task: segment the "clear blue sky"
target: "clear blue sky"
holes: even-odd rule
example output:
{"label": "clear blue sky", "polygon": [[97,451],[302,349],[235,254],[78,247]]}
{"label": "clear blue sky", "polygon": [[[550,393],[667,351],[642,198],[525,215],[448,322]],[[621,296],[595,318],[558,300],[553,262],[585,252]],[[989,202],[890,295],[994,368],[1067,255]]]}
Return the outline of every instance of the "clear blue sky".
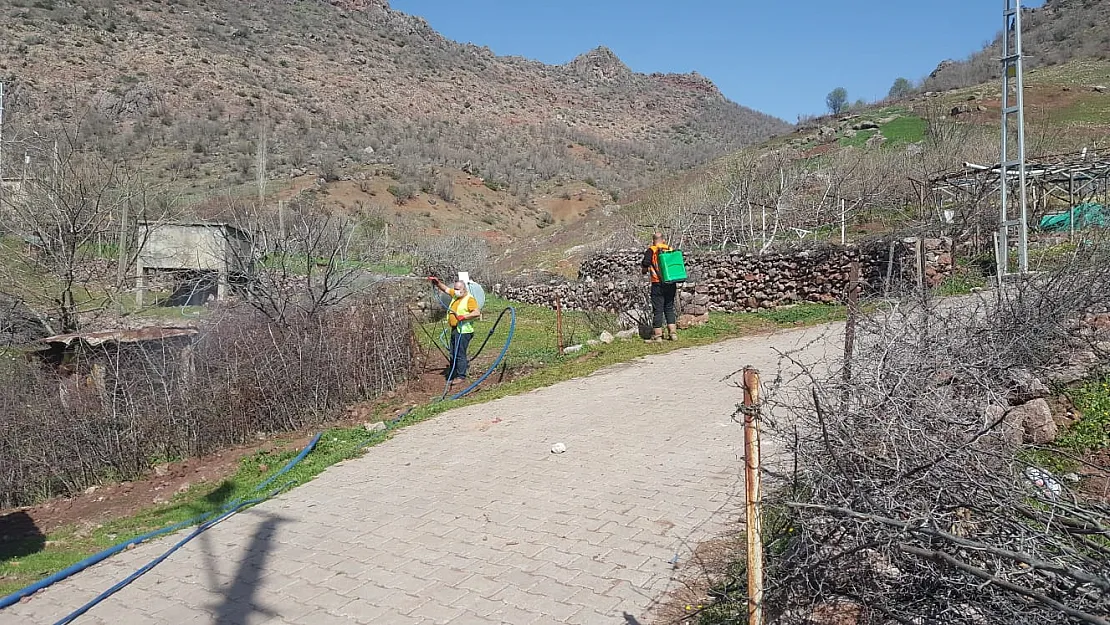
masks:
{"label": "clear blue sky", "polygon": [[[1002,28],[1002,0],[846,0],[839,2],[824,0],[668,0],[391,0],[392,8],[424,17],[435,29],[454,40],[488,46],[497,54],[521,56],[559,65],[601,44],[610,47],[631,69],[641,72],[698,72],[712,79],[731,100],[794,122],[799,114],[824,112],[824,96],[836,86],[847,88],[850,100],[883,98],[896,77],[903,76],[915,81],[930,73],[945,58],[961,59],[979,48]],[[1027,0],[1023,6],[1040,7],[1045,0]]]}

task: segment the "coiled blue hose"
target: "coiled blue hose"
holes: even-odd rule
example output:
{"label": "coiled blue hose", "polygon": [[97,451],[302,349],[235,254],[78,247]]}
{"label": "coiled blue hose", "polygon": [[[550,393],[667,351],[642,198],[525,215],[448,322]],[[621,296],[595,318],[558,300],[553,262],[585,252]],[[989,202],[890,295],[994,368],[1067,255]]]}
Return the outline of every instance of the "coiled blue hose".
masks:
{"label": "coiled blue hose", "polygon": [[[494,372],[503,360],[508,350],[515,332],[516,314],[515,308],[510,306],[505,309],[498,318],[487,337],[487,341],[501,320],[507,310],[510,314],[510,325],[506,341],[503,346],[501,351],[491,367],[480,377],[467,388],[451,397],[452,400],[457,400],[469,393],[479,385]],[[482,352],[480,347],[478,353]],[[485,342],[481,347],[484,348]]]}
{"label": "coiled blue hose", "polygon": [[[200,533],[243,508],[263,500],[271,495],[244,501],[240,499],[227,504],[219,510],[201,515],[148,533],[108,548],[38,582],[0,599],[0,609],[6,608],[33,594],[127,549],[133,546],[202,522],[195,532],[181,543],[187,542]],[[279,471],[256,487],[252,492],[260,492],[303,460],[315,447],[323,433],[316,435],[302,451]],[[58,623],[68,623],[127,584],[125,583],[107,591]],[[127,583],[144,573],[177,549],[179,545],[172,550],[131,578]],[[216,515],[220,515],[216,520],[204,522]]]}

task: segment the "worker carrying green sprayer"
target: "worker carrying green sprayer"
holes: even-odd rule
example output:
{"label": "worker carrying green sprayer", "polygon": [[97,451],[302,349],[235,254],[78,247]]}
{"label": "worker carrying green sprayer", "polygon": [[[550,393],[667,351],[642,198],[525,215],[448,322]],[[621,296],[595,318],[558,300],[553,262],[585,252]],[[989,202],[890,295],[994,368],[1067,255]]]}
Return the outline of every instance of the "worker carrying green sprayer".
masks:
{"label": "worker carrying green sprayer", "polygon": [[650,292],[653,315],[653,333],[649,342],[663,342],[663,324],[665,319],[667,326],[669,340],[678,340],[675,302],[678,283],[687,279],[682,252],[672,248],[666,243],[662,234],[656,231],[652,238],[652,243],[645,251],[641,266],[643,274],[650,274]]}
{"label": "worker carrying green sprayer", "polygon": [[454,284],[454,288],[449,288],[436,277],[428,278],[438,290],[450,296],[452,300],[448,307],[448,324],[451,329],[450,351],[451,359],[450,367],[445,371],[448,382],[452,385],[466,379],[469,365],[467,351],[475,330],[472,322],[481,317],[480,305],[475,297],[469,293],[466,282],[458,279]]}

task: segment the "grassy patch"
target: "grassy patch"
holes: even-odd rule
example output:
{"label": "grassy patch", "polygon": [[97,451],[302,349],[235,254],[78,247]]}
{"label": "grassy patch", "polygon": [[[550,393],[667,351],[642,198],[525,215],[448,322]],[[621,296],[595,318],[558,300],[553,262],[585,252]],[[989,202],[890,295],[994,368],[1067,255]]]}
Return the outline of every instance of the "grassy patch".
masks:
{"label": "grassy patch", "polygon": [[1029,259],[1031,264],[1039,270],[1051,270],[1072,259],[1076,255],[1077,246],[1073,243],[1063,243],[1045,247],[1040,247],[1029,250]]}
{"label": "grassy patch", "polygon": [[1087,60],[1076,60],[1060,65],[1041,67],[1031,70],[1026,77],[1027,84],[1044,85],[1089,85],[1110,83],[1110,61],[1089,59]]}
{"label": "grassy patch", "polygon": [[983,276],[968,270],[957,270],[935,289],[934,293],[939,296],[954,296],[970,294],[974,289],[986,287],[987,279]]}
{"label": "grassy patch", "polygon": [[[600,369],[650,354],[658,354],[781,327],[802,326],[843,319],[844,308],[810,303],[767,312],[736,314],[711,314],[709,324],[681,332],[682,341],[651,345],[634,339],[592,346],[569,357],[558,353],[555,336],[555,312],[546,308],[512,303],[490,296],[474,342],[479,343],[489,335],[489,344],[474,369],[484,371],[500,351],[508,334],[508,315],[491,337],[488,333],[494,319],[511,304],[518,312],[516,330],[507,358],[511,367],[524,367],[532,372],[522,378],[484,390],[457,401],[427,404],[410,412],[395,425],[399,428],[426,420],[448,410],[523,393],[596,372]],[[243,459],[236,474],[217,484],[199,484],[167,503],[149,508],[130,518],[114,520],[90,531],[67,527],[47,535],[47,547],[33,554],[13,559],[0,553],[0,596],[11,593],[106,548],[162,527],[221,509],[227,503],[246,496],[300,451],[292,448],[287,451],[262,451]],[[388,433],[371,433],[360,427],[327,429],[316,448],[296,468],[276,481],[275,486],[290,482],[292,486],[303,484],[337,462],[359,456],[364,449],[387,439]],[[611,316],[569,312],[563,315],[566,336],[582,340],[593,338],[600,325],[616,320]],[[418,333],[425,345],[432,341],[424,333]],[[433,336],[438,326],[430,323],[426,327]]]}
{"label": "grassy patch", "polygon": [[838,140],[838,144],[842,147],[863,147],[869,139],[871,139],[878,131],[874,129],[870,129],[866,130],[858,131],[855,135],[842,137]]}
{"label": "grassy patch", "polygon": [[1089,382],[1068,393],[1070,399],[1083,416],[1078,422],[1070,426],[1056,441],[1057,446],[1083,454],[1110,448],[1110,377],[1103,377]]}
{"label": "grassy patch", "polygon": [[1068,106],[1049,112],[1049,121],[1059,124],[1092,124],[1105,125],[1110,123],[1110,97],[1105,94],[1091,93],[1082,96]]}
{"label": "grassy patch", "polygon": [[1018,459],[1026,464],[1042,468],[1056,475],[1076,471],[1080,464],[1071,458],[1053,450],[1044,448],[1037,449],[1023,449],[1018,454]]}
{"label": "grassy patch", "polygon": [[881,131],[886,140],[886,146],[920,142],[924,139],[928,123],[924,119],[914,116],[900,117],[881,126]]}

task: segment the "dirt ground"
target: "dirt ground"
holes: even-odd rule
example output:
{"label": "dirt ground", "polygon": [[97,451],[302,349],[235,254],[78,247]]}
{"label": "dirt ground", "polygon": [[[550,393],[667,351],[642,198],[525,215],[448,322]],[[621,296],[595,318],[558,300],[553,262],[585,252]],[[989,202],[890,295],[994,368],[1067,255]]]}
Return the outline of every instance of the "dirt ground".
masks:
{"label": "dirt ground", "polygon": [[[310,437],[299,435],[290,439],[261,441],[228,449],[209,456],[158,465],[146,479],[91,487],[82,494],[72,497],[59,497],[35,506],[6,510],[0,513],[0,539],[19,540],[27,532],[36,530],[44,535],[63,527],[91,528],[114,519],[127,517],[153,505],[161,503],[199,483],[215,484],[236,472],[241,459],[262,450],[281,450],[303,446]],[[19,525],[27,528],[14,527],[16,517],[20,520]]]}

